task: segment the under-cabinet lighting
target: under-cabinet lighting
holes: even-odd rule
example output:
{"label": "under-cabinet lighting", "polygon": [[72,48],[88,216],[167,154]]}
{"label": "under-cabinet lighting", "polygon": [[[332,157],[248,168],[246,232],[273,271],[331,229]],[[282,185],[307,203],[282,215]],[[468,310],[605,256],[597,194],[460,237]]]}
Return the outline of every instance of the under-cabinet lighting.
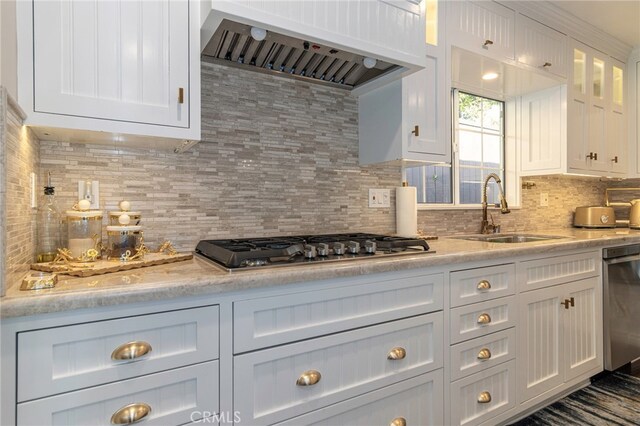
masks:
{"label": "under-cabinet lighting", "polygon": [[499,76],[499,74],[494,72],[489,72],[482,75],[482,77],[483,80],[493,80],[498,78]]}

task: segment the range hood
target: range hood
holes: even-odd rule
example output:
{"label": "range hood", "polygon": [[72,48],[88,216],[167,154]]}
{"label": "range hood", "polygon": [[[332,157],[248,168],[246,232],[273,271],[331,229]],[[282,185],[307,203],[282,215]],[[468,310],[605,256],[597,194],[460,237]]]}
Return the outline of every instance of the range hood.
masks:
{"label": "range hood", "polygon": [[370,81],[391,73],[400,72],[407,69],[401,66],[379,60],[370,68],[364,67],[365,56],[302,39],[267,30],[265,39],[258,41],[251,36],[251,26],[226,19],[222,19],[214,34],[202,51],[203,56],[210,57],[213,62],[260,72],[269,73],[350,90],[361,86]]}

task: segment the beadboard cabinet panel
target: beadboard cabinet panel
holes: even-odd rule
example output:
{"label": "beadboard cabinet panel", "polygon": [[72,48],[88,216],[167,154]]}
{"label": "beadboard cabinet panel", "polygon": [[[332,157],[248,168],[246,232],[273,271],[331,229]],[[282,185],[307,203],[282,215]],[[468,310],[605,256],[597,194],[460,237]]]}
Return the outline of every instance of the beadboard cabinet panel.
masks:
{"label": "beadboard cabinet panel", "polygon": [[213,361],[143,377],[59,395],[18,404],[17,423],[22,426],[43,426],[47,425],[58,426],[100,426],[114,423],[111,419],[112,415],[129,404],[147,404],[151,410],[141,421],[145,424],[159,426],[184,424],[202,417],[203,412],[214,413],[219,411],[218,361]]}
{"label": "beadboard cabinet panel", "polygon": [[[41,1],[37,0],[33,2],[34,90],[35,111],[58,114],[113,120],[132,121],[169,126],[187,127],[189,123],[188,103],[184,100],[189,84],[189,3],[185,1],[156,0],[152,1],[91,1],[61,0]],[[183,92],[182,103],[179,98],[180,87]]]}
{"label": "beadboard cabinet panel", "polygon": [[[205,307],[148,315],[24,332],[18,335],[18,402],[109,382],[114,380],[130,378],[181,366],[218,358],[218,306]],[[112,353],[120,346],[131,342],[143,342],[149,345],[150,351],[137,359],[112,360]]]}
{"label": "beadboard cabinet panel", "polygon": [[567,36],[551,28],[521,14],[517,14],[516,19],[516,34],[515,43],[516,57],[517,61],[535,68],[541,69],[561,77],[566,77],[567,69]]}
{"label": "beadboard cabinet panel", "polygon": [[408,425],[432,426],[440,426],[444,424],[443,415],[443,373],[441,369],[366,394],[302,416],[278,424],[278,426],[299,426],[303,425],[324,426],[371,426],[375,425],[386,426],[391,424],[395,420],[404,419]]}

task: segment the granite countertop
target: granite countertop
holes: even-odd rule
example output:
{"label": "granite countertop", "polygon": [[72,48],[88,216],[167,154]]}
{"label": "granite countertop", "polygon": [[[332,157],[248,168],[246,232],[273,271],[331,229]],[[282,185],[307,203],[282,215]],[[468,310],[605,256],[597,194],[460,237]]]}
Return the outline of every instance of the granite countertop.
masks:
{"label": "granite countertop", "polygon": [[490,243],[445,237],[428,242],[434,253],[381,258],[374,260],[356,260],[342,263],[320,264],[302,268],[290,267],[241,271],[229,273],[197,257],[190,261],[84,278],[79,278],[60,275],[56,288],[36,291],[19,291],[19,283],[12,283],[4,297],[0,298],[0,317],[5,318],[147,301],[168,299],[183,296],[221,293],[289,284],[304,281],[311,281],[434,266],[447,265],[524,255],[533,255],[543,253],[558,253],[562,251],[640,242],[640,230],[616,229],[585,230],[571,228],[567,229],[538,231],[526,234],[554,235],[566,238],[516,244]]}

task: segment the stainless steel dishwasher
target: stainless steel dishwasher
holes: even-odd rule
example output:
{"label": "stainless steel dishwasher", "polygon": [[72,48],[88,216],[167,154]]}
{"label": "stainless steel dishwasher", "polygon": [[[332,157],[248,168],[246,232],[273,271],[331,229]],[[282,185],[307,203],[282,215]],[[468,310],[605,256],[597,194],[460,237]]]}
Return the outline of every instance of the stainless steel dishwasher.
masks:
{"label": "stainless steel dishwasher", "polygon": [[604,347],[605,369],[611,371],[616,369],[640,357],[640,245],[629,245],[604,249],[603,253],[604,269]]}

